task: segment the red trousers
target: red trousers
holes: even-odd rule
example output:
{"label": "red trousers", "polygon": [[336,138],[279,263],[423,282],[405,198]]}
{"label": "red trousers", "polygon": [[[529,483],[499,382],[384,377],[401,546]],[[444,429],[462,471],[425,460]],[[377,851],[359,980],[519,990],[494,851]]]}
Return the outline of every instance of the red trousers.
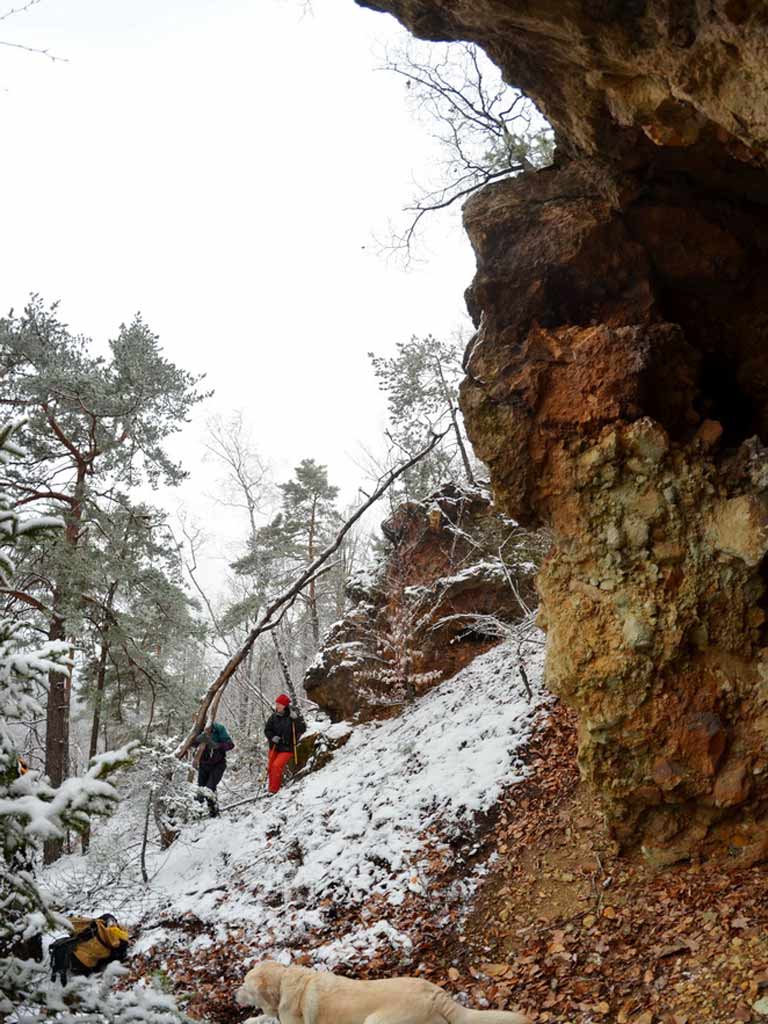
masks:
{"label": "red trousers", "polygon": [[268,764],[269,792],[273,793],[277,793],[281,786],[283,773],[286,766],[293,757],[292,752],[277,752],[274,748],[270,748],[268,755]]}

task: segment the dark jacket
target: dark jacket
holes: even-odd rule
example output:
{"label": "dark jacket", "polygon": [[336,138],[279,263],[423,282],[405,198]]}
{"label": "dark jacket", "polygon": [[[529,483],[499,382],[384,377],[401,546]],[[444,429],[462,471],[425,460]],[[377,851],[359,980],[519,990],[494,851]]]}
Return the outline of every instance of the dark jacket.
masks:
{"label": "dark jacket", "polygon": [[[306,725],[300,714],[296,713],[294,718],[289,713],[281,714],[273,712],[265,724],[264,733],[270,744],[280,753],[293,753],[293,730],[291,726],[295,726],[295,734],[297,742],[306,730]],[[281,737],[279,743],[273,744],[273,736]]]}
{"label": "dark jacket", "polygon": [[211,766],[216,765],[226,765],[226,751],[233,749],[234,744],[225,727],[219,723],[214,723],[208,737],[203,730],[198,734],[192,742],[192,746],[198,746],[203,742],[205,746],[200,761],[201,765]]}

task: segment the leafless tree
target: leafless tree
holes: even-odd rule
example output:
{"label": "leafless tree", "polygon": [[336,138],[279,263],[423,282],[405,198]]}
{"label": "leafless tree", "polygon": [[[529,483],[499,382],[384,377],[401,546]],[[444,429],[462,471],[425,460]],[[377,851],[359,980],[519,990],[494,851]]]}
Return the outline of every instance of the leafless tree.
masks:
{"label": "leafless tree", "polygon": [[251,440],[241,411],[237,410],[226,420],[218,415],[207,420],[208,439],[205,447],[208,454],[222,465],[225,475],[219,484],[215,500],[223,506],[245,511],[248,517],[249,537],[253,538],[256,533],[258,516],[277,499],[269,467]]}
{"label": "leafless tree", "polygon": [[[31,54],[43,56],[53,62],[66,62],[68,58],[55,55],[49,49],[31,46],[23,43],[11,41],[6,39],[0,39],[0,46],[21,50]],[[0,23],[4,22],[12,17],[26,12],[39,4],[42,0],[27,0],[27,2],[22,3],[17,6],[7,9],[4,13],[0,13]]]}
{"label": "leafless tree", "polygon": [[398,50],[388,51],[380,68],[403,77],[415,115],[425,123],[445,156],[433,181],[418,185],[414,198],[403,211],[408,215],[405,228],[395,233],[390,247],[409,258],[417,231],[425,215],[449,207],[490,182],[551,163],[553,144],[553,132],[528,98],[504,83],[498,70],[476,46],[468,43],[454,43],[441,46],[411,42]]}

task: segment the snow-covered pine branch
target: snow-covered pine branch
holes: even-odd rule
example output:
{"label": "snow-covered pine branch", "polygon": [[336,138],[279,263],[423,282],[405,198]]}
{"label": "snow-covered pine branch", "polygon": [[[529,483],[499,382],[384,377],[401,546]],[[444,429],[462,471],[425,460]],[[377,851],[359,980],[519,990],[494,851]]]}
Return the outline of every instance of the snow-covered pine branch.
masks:
{"label": "snow-covered pine branch", "polygon": [[[41,937],[47,930],[68,930],[67,920],[54,912],[36,883],[44,840],[62,836],[67,828],[83,831],[93,814],[109,813],[116,803],[117,793],[106,777],[131,758],[129,746],[94,758],[86,773],[53,788],[41,772],[25,769],[14,740],[15,727],[28,716],[40,714],[49,670],[68,671],[70,664],[69,645],[59,640],[29,650],[25,621],[16,614],[0,616],[0,1012],[19,1020],[25,1015],[36,1020],[55,1019],[62,1024],[87,1021],[102,1022],[153,1021],[164,1024],[182,1019],[170,998],[147,990],[111,992],[111,981],[122,969],[114,965],[110,973],[97,981],[78,979],[64,988],[49,981],[47,968],[35,963],[31,955],[42,950]],[[19,536],[59,527],[51,518],[21,520],[6,494],[0,491],[0,553],[0,578],[6,587],[12,584],[15,545]],[[16,423],[0,428],[0,466],[19,456],[20,450],[12,439],[22,423]]]}

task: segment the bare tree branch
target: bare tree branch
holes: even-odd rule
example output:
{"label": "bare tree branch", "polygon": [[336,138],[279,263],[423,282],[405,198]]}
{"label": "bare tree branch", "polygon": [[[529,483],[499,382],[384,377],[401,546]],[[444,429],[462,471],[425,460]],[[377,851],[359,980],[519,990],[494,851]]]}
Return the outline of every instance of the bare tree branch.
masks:
{"label": "bare tree branch", "polygon": [[445,434],[435,434],[427,446],[409,460],[387,474],[368,500],[360,506],[345,522],[330,545],[326,547],[302,573],[290,588],[274,599],[247,637],[239,651],[230,659],[209,688],[202,701],[192,729],[176,751],[176,756],[182,758],[188,752],[195,737],[208,719],[211,724],[222,692],[258,637],[277,626],[280,620],[275,618],[278,612],[285,613],[286,608],[317,576],[318,572],[338,549],[346,535],[364,514],[387,490],[395,480],[430,452],[439,442]]}
{"label": "bare tree branch", "polygon": [[38,48],[19,43],[15,43],[4,40],[0,40],[0,46],[18,49],[32,54],[44,56],[52,62],[68,62],[68,58],[61,57],[52,53],[47,49]]}
{"label": "bare tree branch", "polygon": [[444,152],[445,158],[434,187],[417,186],[416,198],[403,211],[410,215],[404,230],[393,235],[389,248],[410,259],[416,232],[426,214],[446,209],[493,181],[514,175],[551,161],[552,133],[529,99],[504,83],[498,71],[475,45],[457,42],[443,47],[411,43],[403,49],[386,52],[380,68],[404,78],[411,106]]}
{"label": "bare tree branch", "polygon": [[41,2],[41,0],[30,0],[20,6],[9,9],[2,14],[0,14],[0,22],[4,21],[12,16],[23,13]]}

